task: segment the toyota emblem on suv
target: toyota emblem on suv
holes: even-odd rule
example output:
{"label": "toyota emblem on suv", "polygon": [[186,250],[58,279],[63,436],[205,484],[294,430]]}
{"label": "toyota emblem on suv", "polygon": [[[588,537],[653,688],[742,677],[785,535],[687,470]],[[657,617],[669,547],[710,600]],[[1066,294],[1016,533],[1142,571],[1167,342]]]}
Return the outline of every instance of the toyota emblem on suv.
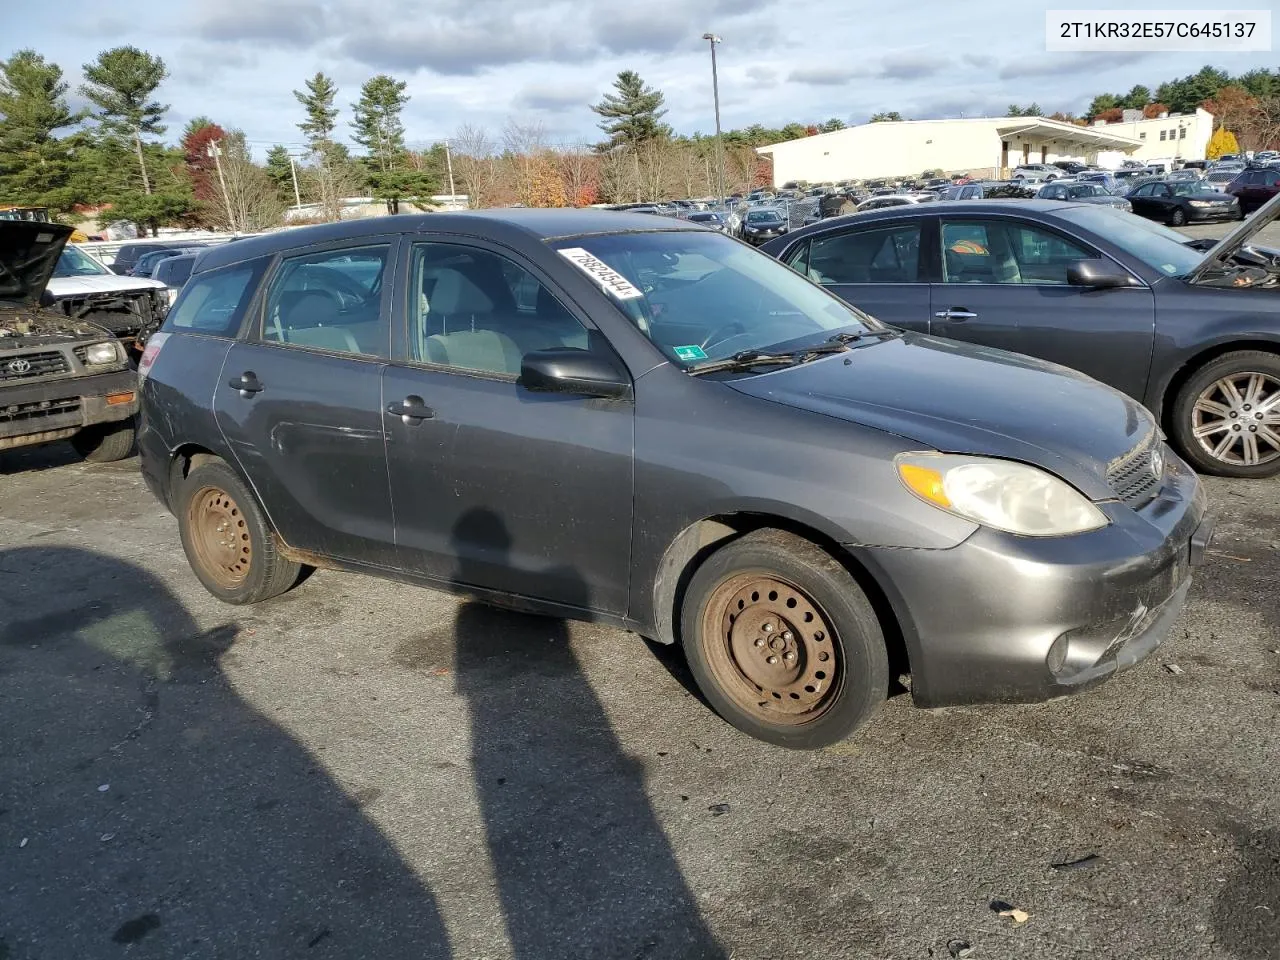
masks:
{"label": "toyota emblem on suv", "polygon": [[12,373],[20,375],[29,372],[32,366],[30,362],[23,358],[18,358],[11,361],[7,364],[7,369]]}

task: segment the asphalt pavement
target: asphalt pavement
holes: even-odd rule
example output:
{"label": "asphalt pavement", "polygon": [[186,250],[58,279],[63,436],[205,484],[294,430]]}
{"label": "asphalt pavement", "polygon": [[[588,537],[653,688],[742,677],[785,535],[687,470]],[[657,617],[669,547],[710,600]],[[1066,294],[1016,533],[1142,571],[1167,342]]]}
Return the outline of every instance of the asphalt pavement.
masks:
{"label": "asphalt pavement", "polygon": [[1090,694],[1041,705],[919,711],[900,695],[850,741],[816,753],[791,753],[748,739],[723,723],[694,695],[679,655],[618,630],[496,611],[430,591],[323,570],[283,597],[248,609],[221,605],[189,573],[173,518],[145,491],[135,461],[89,466],[56,444],[0,458],[0,960],[127,958],[735,958],[1235,958],[1276,958],[1280,936],[1280,482],[1209,481],[1220,532],[1171,638],[1150,660]]}

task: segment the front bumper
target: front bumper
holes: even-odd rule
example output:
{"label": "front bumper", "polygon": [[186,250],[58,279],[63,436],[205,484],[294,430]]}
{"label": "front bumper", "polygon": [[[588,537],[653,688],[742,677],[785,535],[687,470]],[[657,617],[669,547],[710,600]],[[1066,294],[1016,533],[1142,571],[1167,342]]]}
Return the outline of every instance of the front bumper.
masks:
{"label": "front bumper", "polygon": [[1207,222],[1223,220],[1233,220],[1238,218],[1240,209],[1239,204],[1232,204],[1226,207],[1208,208],[1187,208],[1188,222]]}
{"label": "front bumper", "polygon": [[[135,371],[125,370],[83,377],[65,378],[7,387],[0,391],[0,450],[48,442],[71,436],[84,427],[96,424],[122,421],[132,418],[139,410],[138,380]],[[107,397],[132,393],[132,399],[124,402],[109,403]]]}
{"label": "front bumper", "polygon": [[1118,503],[1100,504],[1112,522],[1107,528],[1066,538],[1023,538],[983,528],[960,545],[946,550],[849,547],[879,581],[896,613],[909,655],[914,702],[925,707],[984,702],[1042,701],[1089,688],[1148,656],[1167,636],[1187,597],[1192,569],[1204,556],[1212,530],[1203,489],[1191,469],[1170,453],[1165,484],[1158,498],[1136,511]]}

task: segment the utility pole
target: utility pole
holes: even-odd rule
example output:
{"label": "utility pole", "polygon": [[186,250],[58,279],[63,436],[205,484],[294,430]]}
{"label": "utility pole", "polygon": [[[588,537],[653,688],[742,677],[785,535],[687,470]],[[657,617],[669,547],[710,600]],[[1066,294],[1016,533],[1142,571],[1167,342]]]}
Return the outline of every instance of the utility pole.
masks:
{"label": "utility pole", "polygon": [[452,206],[456,201],[456,192],[451,157],[451,153],[449,141],[445,140],[444,142],[449,182],[450,196],[450,205]]}
{"label": "utility pole", "polygon": [[214,158],[220,182],[230,226],[233,235],[238,233],[234,214],[220,160],[221,154],[220,140],[212,140],[207,147],[207,153]]}
{"label": "utility pole", "polygon": [[716,145],[718,176],[719,199],[723,204],[725,197],[725,180],[723,146],[718,88],[718,75],[716,55],[716,45],[721,42],[721,38],[711,32],[703,34],[703,39],[709,41],[710,46],[713,78],[713,90],[716,130]]}
{"label": "utility pole", "polygon": [[295,195],[295,209],[301,209],[299,184],[297,175],[295,158],[293,154],[289,154],[293,187]]}

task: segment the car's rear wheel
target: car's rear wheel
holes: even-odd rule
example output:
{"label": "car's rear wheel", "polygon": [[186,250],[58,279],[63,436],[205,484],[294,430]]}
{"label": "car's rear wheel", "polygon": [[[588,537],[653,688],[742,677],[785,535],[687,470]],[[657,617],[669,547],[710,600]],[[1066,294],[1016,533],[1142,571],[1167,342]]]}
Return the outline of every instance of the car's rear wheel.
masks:
{"label": "car's rear wheel", "polygon": [[180,482],[175,501],[182,543],[191,568],[203,585],[215,596],[227,603],[244,604],[259,602],[285,592],[297,582],[302,566],[279,555],[272,531],[252,495],[232,469],[223,462],[214,460],[199,464]]}
{"label": "car's rear wheel", "polygon": [[814,544],[779,530],[761,530],[744,535],[715,552],[696,570],[684,597],[681,620],[682,645],[698,686],[716,711],[732,725],[761,740],[792,749],[813,749],[839,742],[867,720],[887,695],[888,661],[883,632],[873,608],[857,582],[841,564]]}
{"label": "car's rear wheel", "polygon": [[1177,227],[1185,225],[1187,221],[1186,213],[1180,206],[1173,210],[1169,221],[1170,225]]}
{"label": "car's rear wheel", "polygon": [[1215,359],[1196,372],[1181,388],[1174,404],[1173,434],[1182,453],[1201,472],[1240,478],[1264,478],[1280,474],[1280,355],[1261,351],[1236,351]]}

